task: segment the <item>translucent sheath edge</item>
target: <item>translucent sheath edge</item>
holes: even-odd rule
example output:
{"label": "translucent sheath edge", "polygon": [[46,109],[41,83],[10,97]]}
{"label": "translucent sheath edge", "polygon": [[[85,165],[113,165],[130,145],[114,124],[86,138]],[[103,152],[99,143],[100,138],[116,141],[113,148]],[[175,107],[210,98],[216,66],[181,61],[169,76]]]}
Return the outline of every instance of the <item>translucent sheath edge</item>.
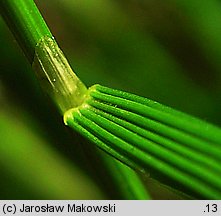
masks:
{"label": "translucent sheath edge", "polygon": [[35,51],[34,59],[32,64],[32,68],[33,68],[44,91],[45,91],[58,107],[62,114],[71,108],[77,107],[83,102],[87,88],[80,80],[73,71],[63,53],[53,38],[46,36],[40,40],[36,46]]}

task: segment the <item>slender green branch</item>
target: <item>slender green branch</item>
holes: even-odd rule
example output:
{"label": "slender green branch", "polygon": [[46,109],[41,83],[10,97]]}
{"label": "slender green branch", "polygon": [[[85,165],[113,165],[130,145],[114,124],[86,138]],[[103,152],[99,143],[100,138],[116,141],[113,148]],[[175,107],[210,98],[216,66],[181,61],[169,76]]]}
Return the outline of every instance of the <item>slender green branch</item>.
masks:
{"label": "slender green branch", "polygon": [[1,13],[3,17],[7,23],[10,29],[13,33],[19,44],[23,50],[26,56],[30,63],[32,63],[34,56],[35,48],[40,39],[45,36],[52,37],[52,35],[44,20],[36,6],[33,0],[0,0],[0,7]]}
{"label": "slender green branch", "polygon": [[68,109],[80,105],[86,90],[86,88],[72,70],[64,55],[60,49],[40,13],[33,0],[1,0],[0,3],[1,13],[6,21],[10,29],[14,35],[29,61],[32,65],[35,72],[39,79],[40,83],[44,90],[63,114]]}

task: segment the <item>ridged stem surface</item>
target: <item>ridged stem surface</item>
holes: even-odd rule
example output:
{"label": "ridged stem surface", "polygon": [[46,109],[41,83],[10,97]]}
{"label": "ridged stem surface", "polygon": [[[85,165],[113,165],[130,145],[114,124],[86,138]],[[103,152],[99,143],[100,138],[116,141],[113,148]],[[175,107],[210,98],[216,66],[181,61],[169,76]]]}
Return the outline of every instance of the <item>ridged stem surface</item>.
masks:
{"label": "ridged stem surface", "polygon": [[203,121],[153,101],[131,94],[98,85],[89,88],[87,99],[80,107],[67,111],[64,119],[66,124],[78,131],[92,141],[99,147],[119,160],[134,168],[148,173],[159,181],[190,195],[198,198],[215,199],[221,198],[221,169],[220,165],[221,159],[221,130],[215,126]]}

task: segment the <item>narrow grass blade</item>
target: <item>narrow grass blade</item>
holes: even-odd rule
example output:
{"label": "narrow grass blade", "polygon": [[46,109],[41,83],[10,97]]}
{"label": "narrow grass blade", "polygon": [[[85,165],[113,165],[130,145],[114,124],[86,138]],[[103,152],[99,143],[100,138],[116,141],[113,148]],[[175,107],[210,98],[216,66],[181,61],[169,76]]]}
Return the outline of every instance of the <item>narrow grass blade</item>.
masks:
{"label": "narrow grass blade", "polygon": [[196,198],[216,199],[221,198],[221,169],[220,165],[221,157],[221,130],[215,126],[150,100],[120,91],[104,87],[99,85],[95,85],[89,89],[87,98],[81,106],[70,110],[66,112],[64,118],[67,125],[78,131],[92,141],[99,147],[119,160],[136,169],[150,173],[151,176],[168,185]]}

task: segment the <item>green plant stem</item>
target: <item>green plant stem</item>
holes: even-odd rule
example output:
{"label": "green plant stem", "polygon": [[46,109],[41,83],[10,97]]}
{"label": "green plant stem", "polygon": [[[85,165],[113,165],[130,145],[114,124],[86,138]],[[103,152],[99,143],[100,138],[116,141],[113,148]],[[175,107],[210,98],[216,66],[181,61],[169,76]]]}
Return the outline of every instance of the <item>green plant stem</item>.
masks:
{"label": "green plant stem", "polygon": [[33,0],[0,0],[0,7],[1,13],[18,42],[30,63],[32,63],[34,56],[35,48],[40,39],[45,36],[52,37],[52,35],[44,20],[36,6]]}
{"label": "green plant stem", "polygon": [[44,89],[44,90],[56,105],[62,114],[68,109],[79,105],[86,91],[86,87],[79,79],[72,70],[63,53],[58,46],[33,0],[1,0],[0,3],[1,13],[25,54],[37,75],[41,85]]}

